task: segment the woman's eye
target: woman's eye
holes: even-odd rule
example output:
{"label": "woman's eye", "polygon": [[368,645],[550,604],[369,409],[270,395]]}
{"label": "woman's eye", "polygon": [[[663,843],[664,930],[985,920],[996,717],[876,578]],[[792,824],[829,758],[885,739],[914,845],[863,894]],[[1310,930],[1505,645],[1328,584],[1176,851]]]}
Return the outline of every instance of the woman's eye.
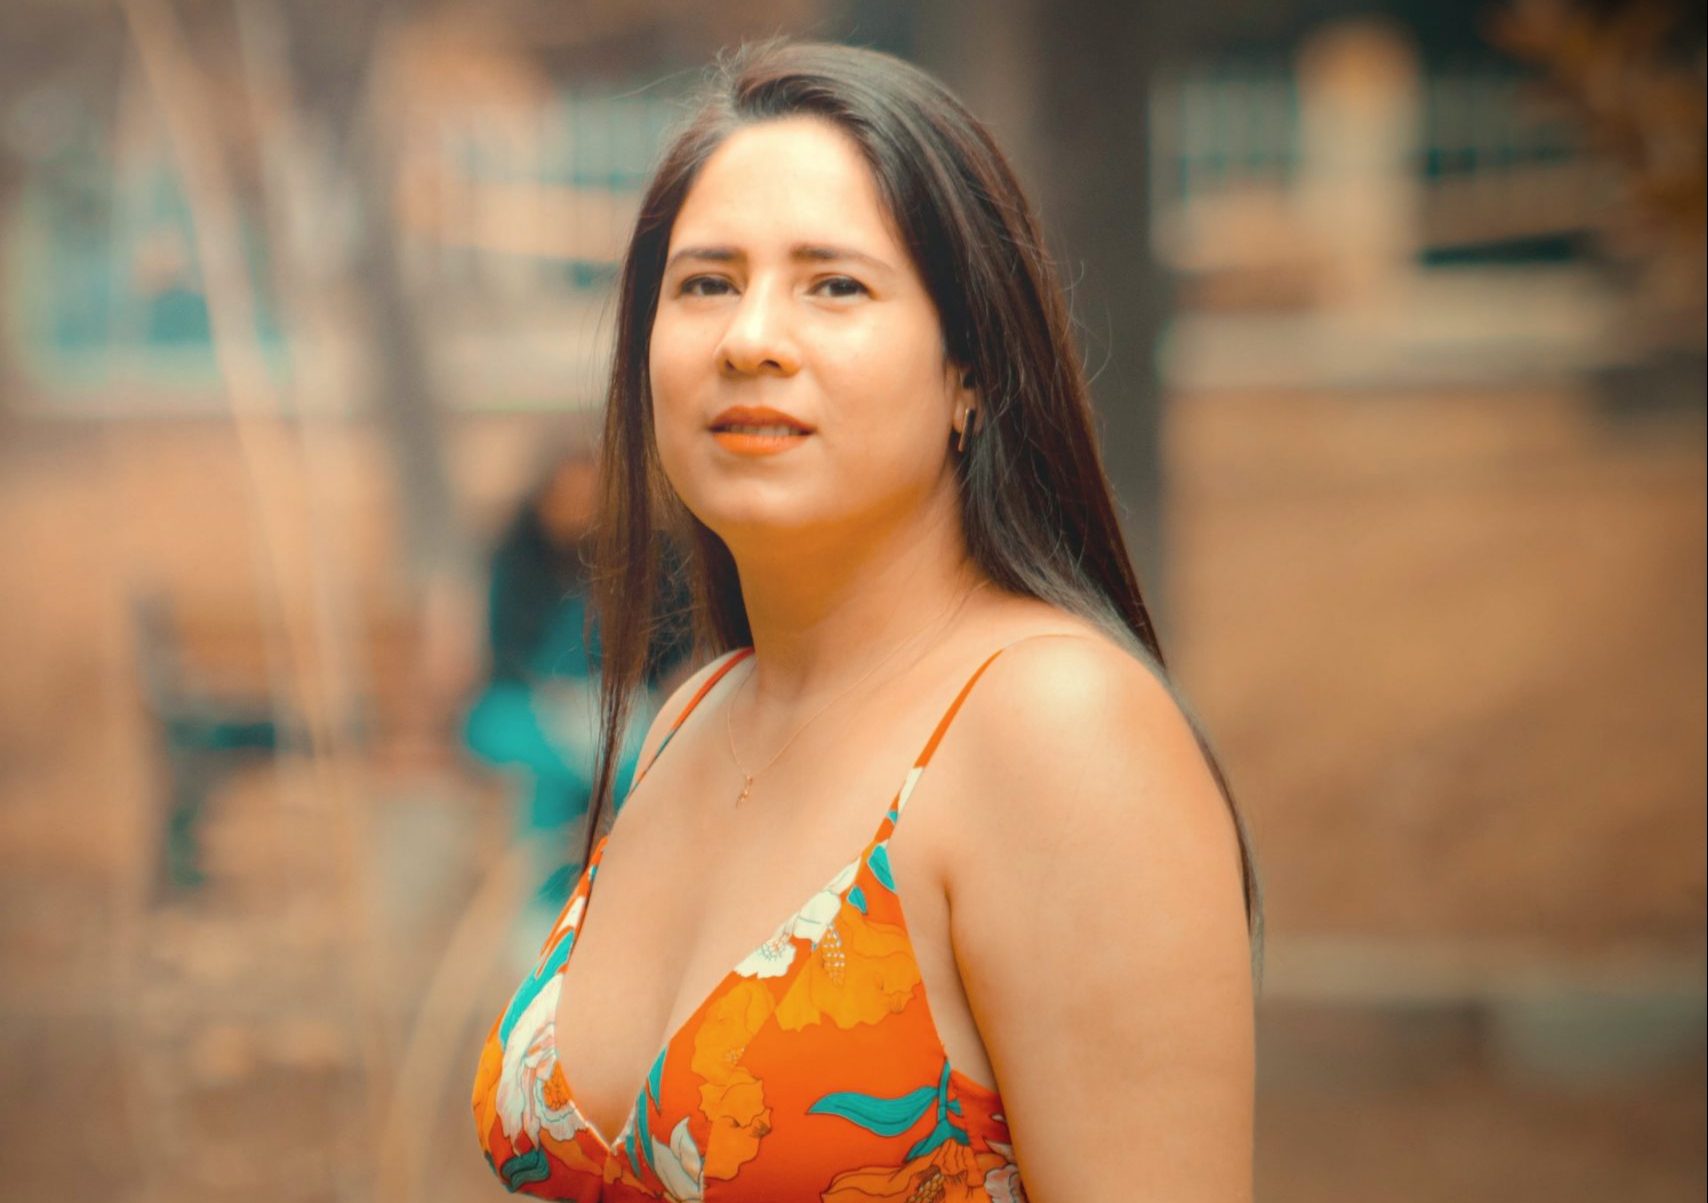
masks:
{"label": "woman's eye", "polygon": [[822,280],[815,284],[814,289],[834,298],[845,298],[865,294],[870,291],[859,281],[847,276],[834,276]]}
{"label": "woman's eye", "polygon": [[730,291],[730,283],[723,277],[701,275],[687,278],[680,285],[678,289],[679,295],[692,296],[712,296],[723,295]]}

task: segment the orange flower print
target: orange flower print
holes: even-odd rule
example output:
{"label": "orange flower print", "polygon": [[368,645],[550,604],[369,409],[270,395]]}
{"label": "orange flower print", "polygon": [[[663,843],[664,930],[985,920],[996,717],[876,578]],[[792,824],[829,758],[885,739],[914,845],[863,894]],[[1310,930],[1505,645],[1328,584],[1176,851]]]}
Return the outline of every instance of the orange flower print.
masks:
{"label": "orange flower print", "polygon": [[853,908],[844,908],[812,949],[810,960],[797,974],[777,1006],[777,1021],[784,1030],[799,1030],[829,1017],[840,1029],[875,1023],[905,1008],[921,979],[904,930],[898,926],[868,919]]}
{"label": "orange flower print", "polygon": [[821,1196],[823,1203],[987,1203],[984,1185],[986,1174],[1004,1159],[994,1154],[973,1152],[969,1146],[951,1138],[939,1144],[929,1152],[912,1159],[899,1168],[877,1167],[859,1169],[838,1174]]}
{"label": "orange flower print", "polygon": [[760,1141],[771,1128],[771,1109],[765,1105],[762,1084],[740,1061],[746,1046],[771,1014],[774,1004],[768,989],[758,980],[742,979],[710,1006],[696,1031],[690,1063],[693,1073],[701,1079],[700,1110],[711,1122],[701,1173],[704,1178],[733,1179],[741,1165],[757,1156]]}
{"label": "orange flower print", "polygon": [[496,1089],[502,1072],[504,1048],[497,1036],[499,1026],[496,1022],[483,1045],[473,1090],[472,1104],[481,1141],[484,1146],[497,1116]]}

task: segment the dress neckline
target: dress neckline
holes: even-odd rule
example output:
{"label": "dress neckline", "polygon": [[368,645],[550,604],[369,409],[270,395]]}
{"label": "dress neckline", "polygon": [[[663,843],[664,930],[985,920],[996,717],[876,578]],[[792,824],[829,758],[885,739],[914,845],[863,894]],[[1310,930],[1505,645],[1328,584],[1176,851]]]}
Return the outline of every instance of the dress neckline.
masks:
{"label": "dress neckline", "polygon": [[[834,892],[838,915],[858,877],[858,868],[886,837],[885,824],[893,829],[893,806],[880,825],[879,832],[862,850],[805,900],[764,939],[727,970],[696,1005],[693,1011],[667,1033],[652,1064],[636,1090],[616,1136],[608,1139],[576,1100],[573,1080],[561,1062],[556,1037],[556,1012],[558,1000],[554,1000],[551,1031],[545,1042],[545,1051],[564,1078],[569,1105],[607,1154],[626,1138],[634,1122],[641,1098],[679,1037],[699,1020],[707,1008],[725,993],[732,981],[741,977],[740,969],[747,961],[783,937],[791,941],[807,939],[789,930],[805,909],[853,868],[849,882]],[[609,836],[602,837],[589,861],[581,894],[581,908],[572,926],[573,933],[579,933],[590,905],[595,873]],[[561,1000],[561,982],[574,953],[574,935],[570,933],[571,944],[555,973]],[[784,974],[784,989],[809,958],[797,955]],[[808,941],[809,953],[817,941]]]}
{"label": "dress neckline", "polygon": [[[763,940],[725,972],[685,1018],[665,1035],[654,1061],[639,1083],[616,1136],[608,1139],[582,1109],[575,1096],[574,1084],[560,1059],[556,1034],[556,1017],[561,1001],[561,984],[590,905],[596,873],[611,834],[609,830],[597,841],[564,916],[569,919],[547,938],[546,958],[559,939],[571,942],[553,976],[555,990],[542,1049],[564,1082],[569,1107],[608,1157],[628,1137],[637,1118],[643,1093],[656,1086],[664,1060],[673,1045],[725,991],[745,963],[787,932],[789,941],[806,941],[809,954],[818,941],[793,934],[793,925],[806,908],[852,868],[848,883],[835,893],[836,907],[830,922],[834,923],[858,879],[861,865],[872,871],[868,858],[890,837],[913,790],[967,696],[988,666],[1012,644],[1003,645],[983,660],[956,695],[890,801],[872,839],[822,887],[812,893]],[[653,756],[637,773],[624,797],[627,801],[699,703],[736,664],[754,653],[752,646],[735,650],[701,685],[671,725]],[[999,1098],[997,1091],[953,1069],[933,1019],[922,981],[918,989],[931,1032],[944,1059],[946,1077],[980,1095]],[[785,973],[785,989],[809,958],[797,955]],[[911,951],[911,936],[903,908],[897,908],[901,928]]]}

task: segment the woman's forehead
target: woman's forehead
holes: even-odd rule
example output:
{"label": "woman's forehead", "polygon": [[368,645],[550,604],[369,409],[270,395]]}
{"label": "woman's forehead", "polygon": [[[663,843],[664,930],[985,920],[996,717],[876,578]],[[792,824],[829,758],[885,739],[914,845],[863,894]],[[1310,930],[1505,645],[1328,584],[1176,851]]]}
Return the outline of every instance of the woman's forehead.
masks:
{"label": "woman's forehead", "polygon": [[720,248],[743,254],[810,246],[840,247],[899,265],[900,242],[870,167],[855,142],[833,123],[814,116],[784,118],[743,127],[726,139],[700,168],[673,225],[669,250],[673,256],[686,247]]}

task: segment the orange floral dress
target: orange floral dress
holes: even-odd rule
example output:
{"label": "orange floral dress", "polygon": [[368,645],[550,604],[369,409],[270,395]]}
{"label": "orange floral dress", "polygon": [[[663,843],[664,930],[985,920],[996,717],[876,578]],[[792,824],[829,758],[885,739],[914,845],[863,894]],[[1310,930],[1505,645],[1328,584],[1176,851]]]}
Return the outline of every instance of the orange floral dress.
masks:
{"label": "orange floral dress", "polygon": [[[583,919],[608,836],[600,840],[568,903],[546,939],[536,965],[491,1029],[480,1058],[472,1099],[479,1140],[491,1167],[510,1192],[577,1203],[669,1200],[675,1203],[1014,1203],[1025,1199],[999,1094],[953,1069],[936,1032],[888,863],[887,840],[955,713],[997,652],[983,662],[946,711],[864,849],[731,971],[661,1048],[618,1134],[608,1141],[581,1116],[555,1051],[554,1027],[561,977]],[[752,649],[728,655],[674,721],[659,752],[718,680]]]}

